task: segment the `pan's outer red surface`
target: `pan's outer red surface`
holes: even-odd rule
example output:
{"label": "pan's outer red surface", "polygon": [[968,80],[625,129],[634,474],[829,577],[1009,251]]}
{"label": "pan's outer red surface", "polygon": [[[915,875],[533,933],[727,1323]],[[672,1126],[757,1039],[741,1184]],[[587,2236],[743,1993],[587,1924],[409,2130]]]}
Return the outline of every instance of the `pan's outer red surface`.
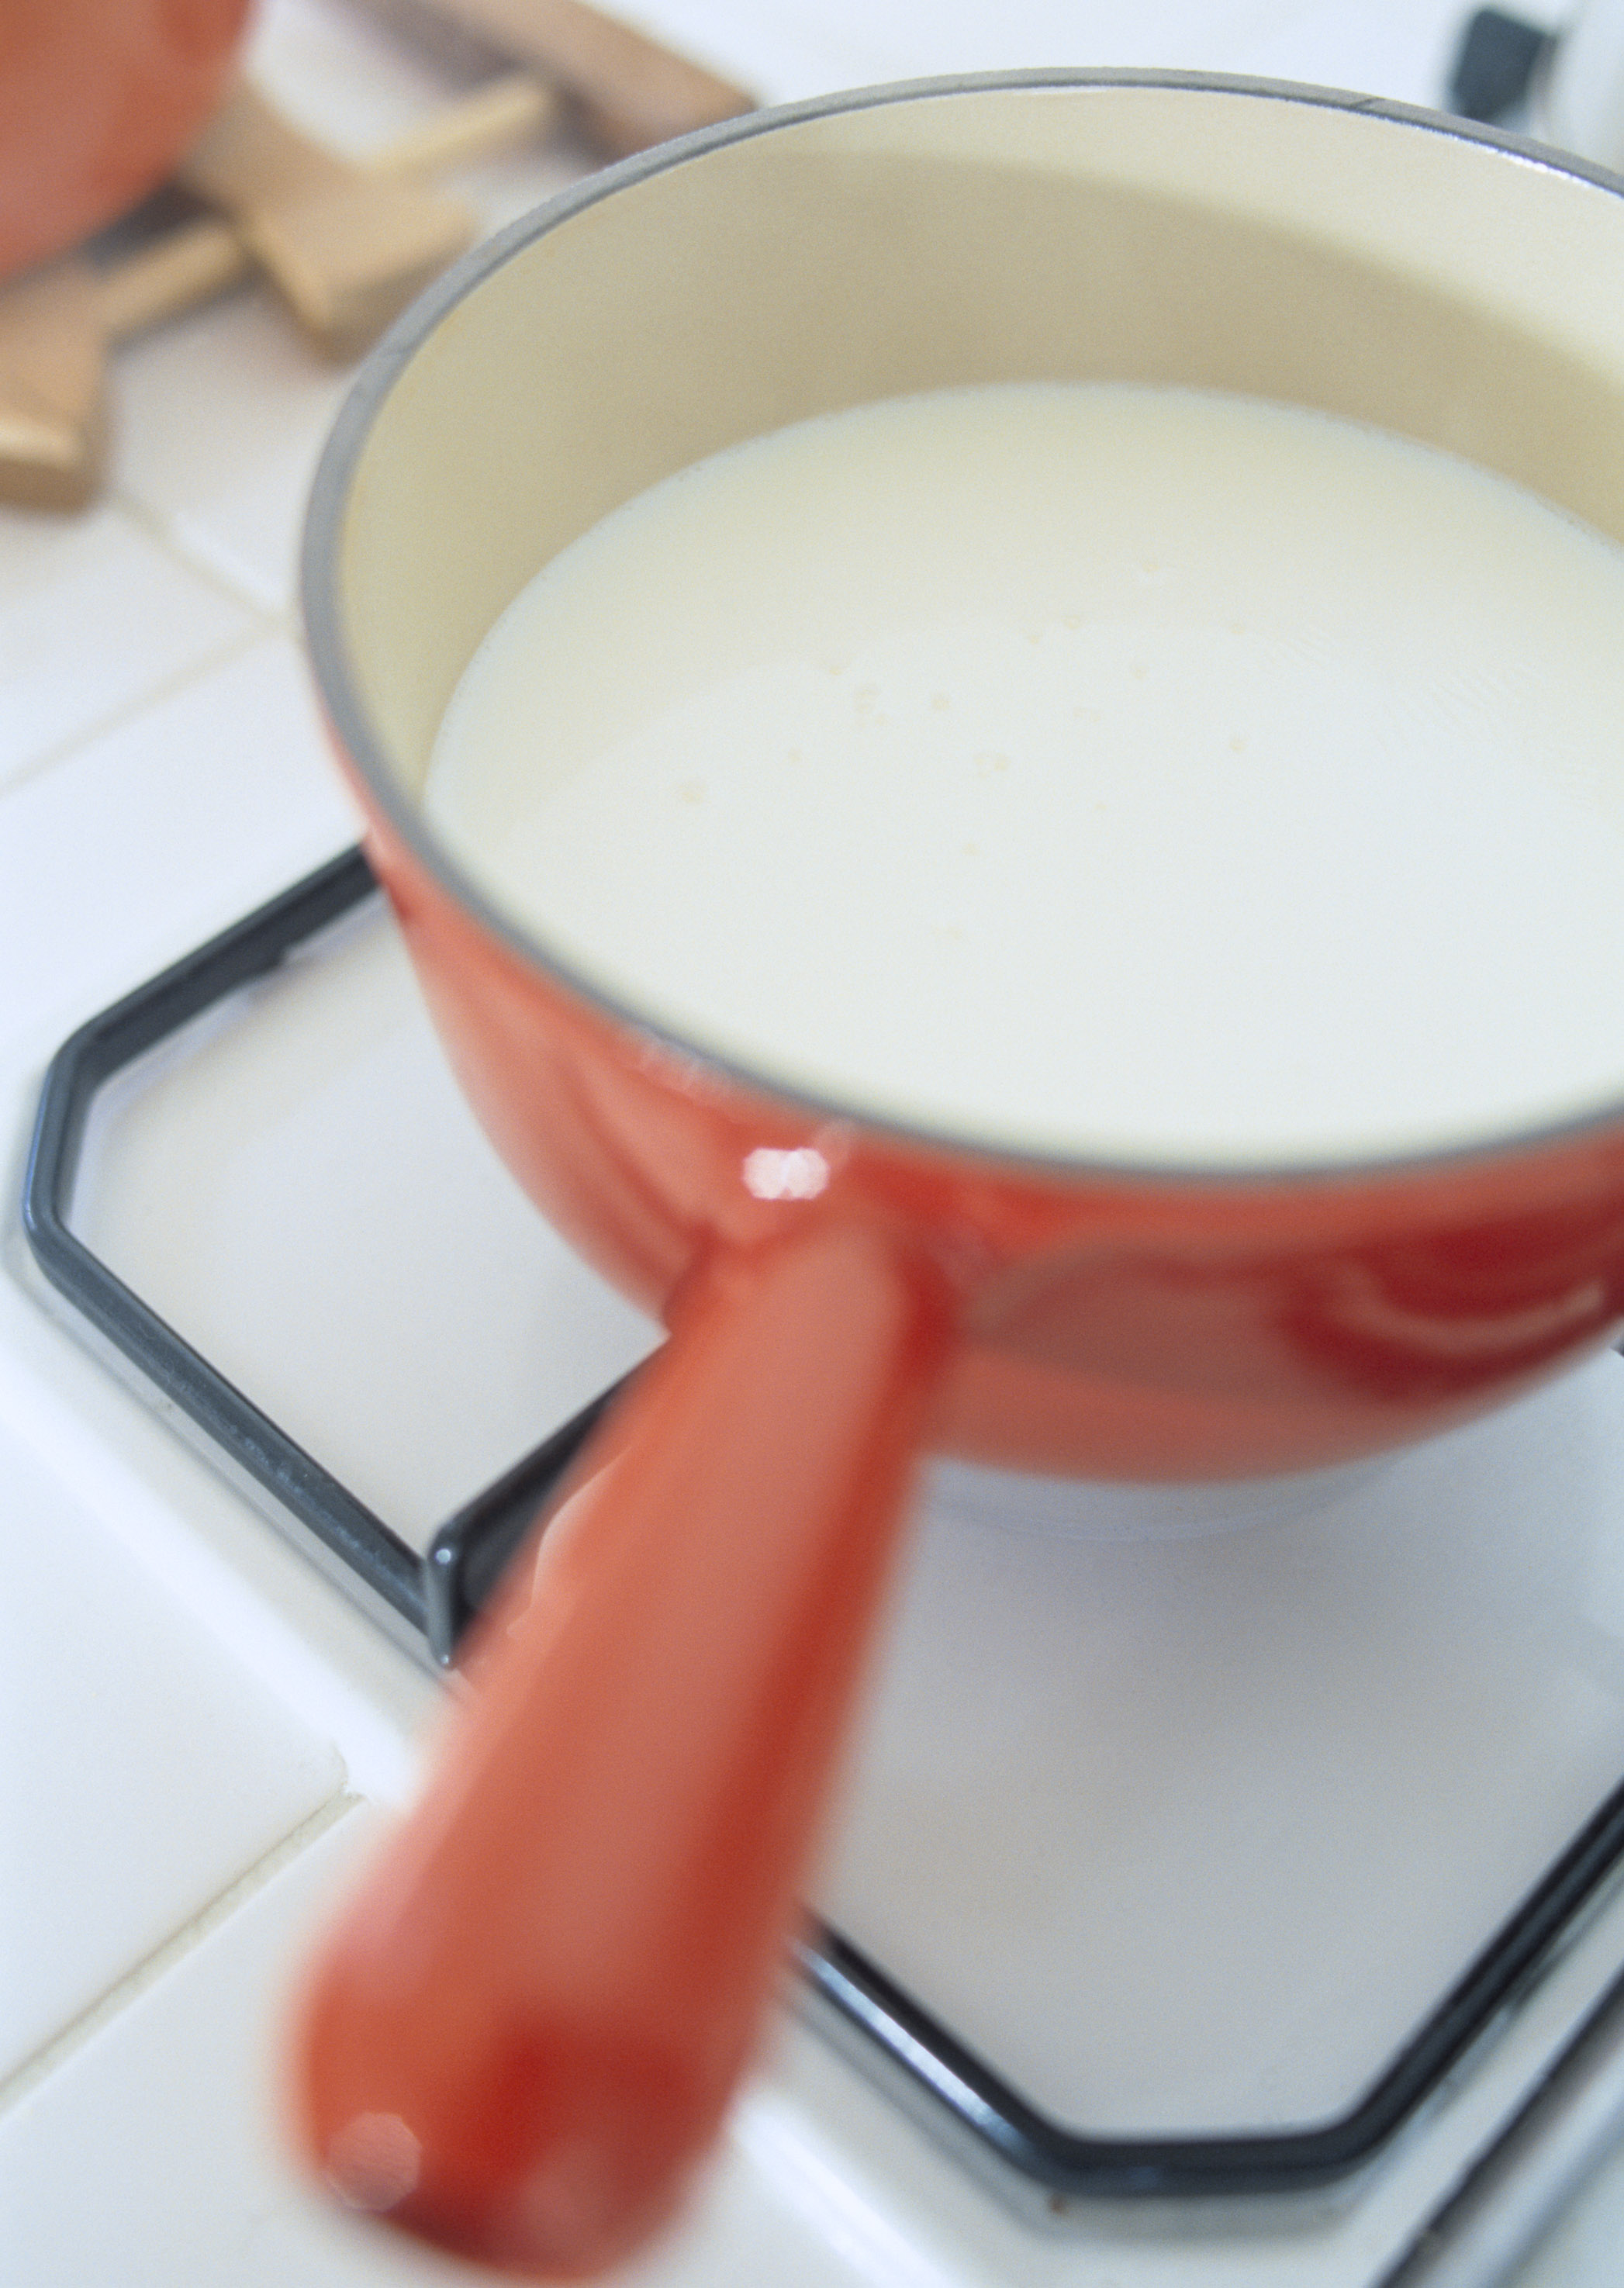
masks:
{"label": "pan's outer red surface", "polygon": [[544,2277],[589,2274],[633,2250],[677,2205],[757,2041],[922,1445],[1049,1471],[1184,1481],[1296,1470],[1406,1442],[1487,1409],[1609,1337],[1624,1317],[1624,1106],[1585,1124],[1395,1164],[1241,1174],[1051,1164],[888,1128],[853,1107],[820,1107],[663,1037],[501,920],[425,830],[415,800],[440,711],[474,643],[540,560],[630,493],[733,439],[865,396],[1007,376],[1167,378],[1292,398],[1464,450],[1624,537],[1624,326],[1597,282],[1624,271],[1624,212],[1616,188],[1430,121],[1316,92],[1058,74],[842,97],[716,131],[589,185],[451,278],[375,360],[329,451],[307,552],[307,624],[338,746],[368,817],[369,839],[448,1053],[491,1137],[545,1214],[672,1332],[607,1427],[591,1474],[485,1625],[468,1695],[428,1790],[335,1934],[308,1990],[297,2077],[304,2136],[342,2197],[463,2253]]}
{"label": "pan's outer red surface", "polygon": [[[954,1298],[955,1346],[932,1405],[933,1439],[989,1461],[1072,1474],[1179,1481],[1295,1471],[1409,1442],[1495,1404],[1624,1321],[1624,1123],[1505,1152],[1370,1171],[1256,1180],[1104,1174],[962,1153],[855,1123],[820,1119],[612,1021],[479,926],[378,815],[369,839],[459,1079],[503,1156],[551,1220],[622,1289],[660,1314],[692,1273],[718,1251],[762,1245],[795,1227],[851,1217],[936,1268]],[[828,1190],[812,1200],[762,1199],[746,1177],[756,1152],[815,1151],[830,1170]]]}
{"label": "pan's outer red surface", "polygon": [[162,181],[198,132],[224,89],[253,0],[3,0],[0,9],[0,278],[17,273],[66,250],[122,213]]}

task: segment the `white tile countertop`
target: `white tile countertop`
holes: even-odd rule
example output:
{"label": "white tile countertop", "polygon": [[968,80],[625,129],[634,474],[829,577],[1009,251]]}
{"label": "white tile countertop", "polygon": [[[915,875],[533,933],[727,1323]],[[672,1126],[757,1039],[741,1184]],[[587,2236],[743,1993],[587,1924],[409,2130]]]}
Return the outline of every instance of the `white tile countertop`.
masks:
{"label": "white tile countertop", "polygon": [[[301,1941],[380,1811],[407,1793],[441,1688],[363,1616],[62,1318],[27,1261],[15,1208],[32,1109],[46,1059],[77,1023],[353,839],[356,823],[325,754],[296,629],[293,568],[306,483],[349,378],[307,349],[265,288],[250,284],[117,352],[110,483],[97,505],[73,518],[0,508],[0,1097],[8,1202],[0,1251],[0,1531],[11,1622],[0,1739],[0,2276],[21,2288],[384,2288],[475,2276],[347,2222],[305,2190],[277,2129],[275,2031]],[[808,2031],[791,2026],[743,2103],[699,2213],[629,2276],[653,2288],[1078,2288],[1377,2279],[1391,2228],[1321,2218],[1307,2238],[1222,2232],[1167,2260],[1131,2234],[1040,2237],[983,2194]],[[772,100],[924,73],[1059,62],[1194,67],[1348,85],[1420,103],[1439,102],[1465,11],[1443,0],[1147,0],[1130,8],[1059,1],[644,0],[637,20]],[[344,0],[262,0],[249,58],[263,85],[312,131],[360,152],[446,101],[443,69]],[[1624,2164],[1600,2177],[1525,2277],[1528,2288],[1595,2288],[1616,2279],[1624,2216]],[[573,179],[583,155],[559,142],[456,178],[493,228]],[[605,1361],[645,1337],[606,1316]],[[214,1298],[228,1341],[230,1282]]]}

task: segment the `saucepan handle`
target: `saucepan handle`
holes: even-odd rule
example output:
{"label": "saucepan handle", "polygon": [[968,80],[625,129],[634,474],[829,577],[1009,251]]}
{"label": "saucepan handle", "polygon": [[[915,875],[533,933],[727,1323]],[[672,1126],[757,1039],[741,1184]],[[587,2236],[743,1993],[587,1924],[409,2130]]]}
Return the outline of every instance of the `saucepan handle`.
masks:
{"label": "saucepan handle", "polygon": [[895,1542],[926,1402],[947,1337],[939,1283],[879,1232],[825,1215],[757,1249],[725,1257],[692,1283],[664,1350],[644,1370],[607,1436],[611,1464],[588,1482],[482,1627],[469,1692],[421,1801],[372,1870],[321,1959],[306,2001],[297,2070],[306,2135],[340,2196],[457,2252],[543,2277],[581,2276],[623,2257],[672,2212],[750,2059],[790,1927]]}

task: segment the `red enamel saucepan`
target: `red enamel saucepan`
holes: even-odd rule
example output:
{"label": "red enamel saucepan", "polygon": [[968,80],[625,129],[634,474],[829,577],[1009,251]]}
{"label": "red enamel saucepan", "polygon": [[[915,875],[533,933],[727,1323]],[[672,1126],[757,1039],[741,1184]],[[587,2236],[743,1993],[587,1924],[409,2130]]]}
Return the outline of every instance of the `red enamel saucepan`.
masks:
{"label": "red enamel saucepan", "polygon": [[1624,206],[1616,186],[1431,117],[1309,91],[1061,73],[850,95],[736,123],[617,167],[509,232],[437,288],[375,354],[341,420],[315,490],[306,560],[309,639],[336,738],[369,820],[369,840],[451,1060],[495,1143],[546,1216],[671,1331],[598,1449],[612,1459],[486,1628],[471,1690],[426,1791],[345,1915],[314,1976],[300,2034],[299,2103],[316,2161],[345,2198],[449,2248],[542,2276],[583,2275],[621,2258],[671,2213],[757,2044],[920,1449],[1094,1477],[1200,1480],[1292,1471],[1414,1441],[1491,1407],[1611,1335],[1624,1311],[1624,1096],[1580,1122],[1401,1160],[1229,1172],[1049,1160],[888,1124],[858,1103],[816,1101],[674,1038],[497,915],[424,828],[416,799],[440,711],[479,638],[535,569],[618,503],[709,452],[824,409],[949,384],[1066,376],[1178,381],[1329,409],[1466,454],[1624,538]]}

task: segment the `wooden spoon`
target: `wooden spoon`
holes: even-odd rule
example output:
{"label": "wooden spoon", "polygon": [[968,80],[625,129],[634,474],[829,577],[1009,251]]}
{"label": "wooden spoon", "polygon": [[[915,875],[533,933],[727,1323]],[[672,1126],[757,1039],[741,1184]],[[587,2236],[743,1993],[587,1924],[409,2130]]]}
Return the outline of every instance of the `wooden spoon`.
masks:
{"label": "wooden spoon", "polygon": [[[183,226],[101,269],[83,257],[68,258],[0,292],[0,500],[64,511],[85,505],[98,488],[105,444],[107,357],[111,346],[227,289],[252,273],[257,259],[245,230],[231,220],[210,217]],[[556,91],[532,73],[519,72],[492,83],[391,143],[346,176],[345,195],[354,205],[354,177],[380,183],[435,172],[523,142],[547,131],[560,108]],[[335,331],[319,338],[329,350],[348,347],[360,311],[368,309],[376,323],[392,314],[390,290],[376,286],[346,258],[329,274],[321,304],[335,312]],[[399,285],[400,238],[386,228],[373,242],[383,271]],[[305,242],[307,263],[320,234],[313,229]],[[270,107],[255,96],[261,115]]]}
{"label": "wooden spoon", "polygon": [[581,0],[362,0],[369,12],[409,32],[435,23],[452,28],[503,57],[536,68],[574,98],[588,136],[615,157],[751,110],[757,99],[747,91]]}
{"label": "wooden spoon", "polygon": [[412,182],[393,180],[338,157],[295,129],[245,79],[239,82],[181,163],[177,179],[231,217],[245,246],[274,280],[305,330],[329,354],[345,356],[364,347],[415,294],[472,242],[478,221],[464,203]]}

